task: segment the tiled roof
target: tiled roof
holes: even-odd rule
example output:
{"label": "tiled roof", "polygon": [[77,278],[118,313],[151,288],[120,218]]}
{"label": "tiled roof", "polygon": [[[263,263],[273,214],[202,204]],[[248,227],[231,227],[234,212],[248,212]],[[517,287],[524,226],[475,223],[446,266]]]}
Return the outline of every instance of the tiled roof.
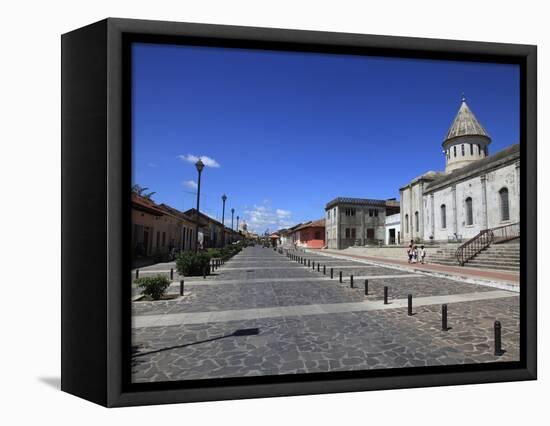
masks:
{"label": "tiled roof", "polygon": [[399,202],[395,200],[389,200],[367,199],[359,198],[341,197],[337,197],[326,204],[325,210],[340,204],[348,204],[364,206],[375,206],[379,207],[394,206],[399,206]]}
{"label": "tiled roof", "polygon": [[296,229],[297,230],[299,230],[311,227],[325,227],[325,219],[318,219],[320,220],[310,221],[305,223],[301,226]]}
{"label": "tiled roof", "polygon": [[131,198],[132,206],[137,209],[152,214],[156,216],[160,216],[164,215],[164,212],[151,200],[147,198],[143,197],[139,195],[132,191]]}
{"label": "tiled roof", "polygon": [[462,136],[482,136],[490,138],[490,136],[477,119],[466,103],[464,97],[458,112],[454,120],[445,137],[444,143],[450,139]]}

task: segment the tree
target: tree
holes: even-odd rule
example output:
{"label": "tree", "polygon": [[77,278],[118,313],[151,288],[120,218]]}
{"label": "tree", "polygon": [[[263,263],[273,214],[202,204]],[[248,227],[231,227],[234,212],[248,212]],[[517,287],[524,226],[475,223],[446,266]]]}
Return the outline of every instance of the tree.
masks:
{"label": "tree", "polygon": [[150,188],[144,187],[139,186],[141,185],[136,184],[132,186],[132,192],[133,192],[142,197],[146,199],[150,200],[151,198],[156,192],[146,192]]}

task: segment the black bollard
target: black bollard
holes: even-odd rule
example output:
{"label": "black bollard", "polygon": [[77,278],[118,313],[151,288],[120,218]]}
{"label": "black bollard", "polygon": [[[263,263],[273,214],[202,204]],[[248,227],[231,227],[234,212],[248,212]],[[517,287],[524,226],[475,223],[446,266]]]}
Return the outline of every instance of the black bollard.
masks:
{"label": "black bollard", "polygon": [[368,279],[365,279],[364,286],[365,295],[368,295]]}
{"label": "black bollard", "polygon": [[354,288],[354,280],[353,275],[350,275],[350,288]]}
{"label": "black bollard", "polygon": [[312,266],[311,265],[311,261],[312,260],[308,259],[307,264],[308,267]]}
{"label": "black bollard", "polygon": [[314,271],[315,267],[315,261],[313,261],[312,264],[312,268]]}
{"label": "black bollard", "polygon": [[408,294],[408,316],[412,316],[413,315],[412,306],[412,294]]}
{"label": "black bollard", "polygon": [[320,272],[320,265],[321,264],[317,263],[317,272]]}
{"label": "black bollard", "polygon": [[494,355],[497,356],[501,356],[506,352],[502,349],[501,334],[501,325],[500,321],[495,321],[494,324],[494,348],[495,346]]}
{"label": "black bollard", "polygon": [[333,268],[330,268],[330,278],[333,279]]}
{"label": "black bollard", "polygon": [[136,269],[135,274],[135,278],[136,280],[139,279],[139,269]]}
{"label": "black bollard", "polygon": [[388,304],[388,287],[386,286],[384,286],[384,304]]}
{"label": "black bollard", "polygon": [[339,271],[339,282],[341,283],[343,282],[342,275],[342,271]]}
{"label": "black bollard", "polygon": [[171,268],[170,271],[170,280],[173,280],[173,268]]}
{"label": "black bollard", "polygon": [[323,275],[326,275],[326,265],[323,265]]}
{"label": "black bollard", "polygon": [[447,306],[448,305],[444,304],[442,306],[442,331],[448,331],[449,329],[447,321]]}
{"label": "black bollard", "polygon": [[203,267],[203,279],[207,278],[206,277],[206,267],[207,266]]}
{"label": "black bollard", "polygon": [[180,296],[183,296],[184,294],[184,280],[180,280]]}

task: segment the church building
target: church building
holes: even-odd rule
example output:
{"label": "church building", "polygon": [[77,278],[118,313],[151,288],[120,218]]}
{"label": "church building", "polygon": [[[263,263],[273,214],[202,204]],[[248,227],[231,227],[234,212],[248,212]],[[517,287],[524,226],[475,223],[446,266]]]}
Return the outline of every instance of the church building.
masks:
{"label": "church building", "polygon": [[401,223],[401,231],[402,241],[465,241],[475,236],[483,230],[520,222],[520,188],[519,184],[520,168],[520,155],[519,144],[514,144],[493,155],[489,155],[491,140],[490,136],[471,111],[463,97],[459,110],[443,142],[442,147],[445,158],[445,172],[430,171],[419,176],[400,189]]}

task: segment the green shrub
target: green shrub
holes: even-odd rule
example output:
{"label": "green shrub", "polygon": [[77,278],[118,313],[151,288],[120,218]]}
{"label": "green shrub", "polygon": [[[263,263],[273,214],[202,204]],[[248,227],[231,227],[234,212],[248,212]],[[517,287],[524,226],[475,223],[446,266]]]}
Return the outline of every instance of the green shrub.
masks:
{"label": "green shrub", "polygon": [[184,252],[178,255],[176,259],[176,268],[179,274],[185,276],[199,276],[203,274],[203,270],[206,269],[206,273],[208,276],[209,272],[209,265],[211,257],[207,252],[200,252],[196,253],[189,251],[188,252]]}
{"label": "green shrub", "polygon": [[135,282],[138,288],[142,289],[142,294],[152,297],[155,300],[159,300],[164,294],[166,290],[170,285],[170,281],[168,277],[161,275],[154,276],[138,278]]}

